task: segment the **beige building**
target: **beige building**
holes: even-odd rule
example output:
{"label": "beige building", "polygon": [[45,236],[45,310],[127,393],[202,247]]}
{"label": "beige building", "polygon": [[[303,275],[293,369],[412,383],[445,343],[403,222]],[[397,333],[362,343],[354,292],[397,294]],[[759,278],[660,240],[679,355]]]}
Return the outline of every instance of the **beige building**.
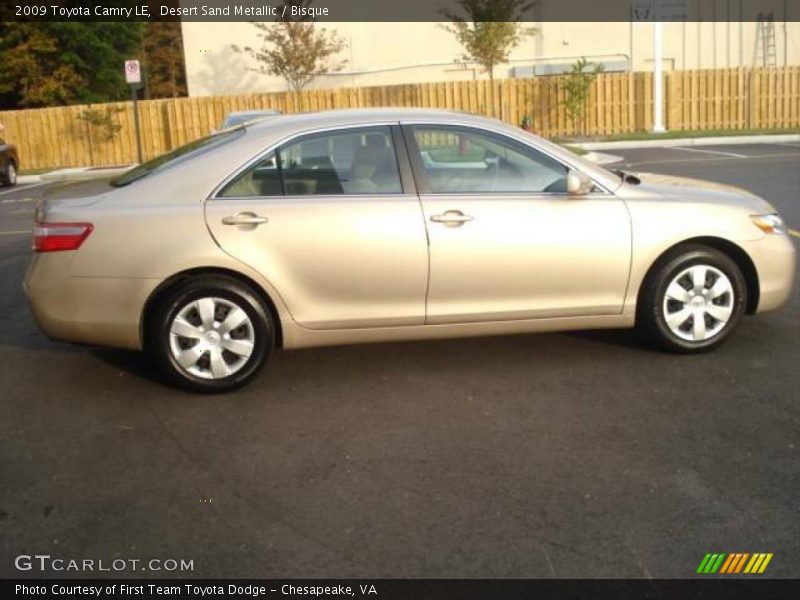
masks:
{"label": "beige building", "polygon": [[[462,80],[487,77],[477,66],[462,59],[462,50],[452,34],[436,23],[343,22],[317,25],[336,31],[347,43],[340,57],[347,62],[343,71],[315,78],[309,88],[325,88],[389,85],[430,81]],[[606,71],[649,70],[653,68],[653,23],[610,22],[606,23],[562,22],[535,23],[536,33],[526,38],[511,54],[509,62],[496,68],[494,77],[526,77],[562,72],[579,57],[604,64]],[[707,22],[675,22],[663,24],[663,66],[665,70],[796,64],[800,64],[800,23],[779,21]],[[250,69],[254,64],[248,56],[233,52],[231,44],[258,46],[257,30],[247,22],[214,23],[182,22],[189,96],[198,96],[286,90],[283,79],[257,74]]]}

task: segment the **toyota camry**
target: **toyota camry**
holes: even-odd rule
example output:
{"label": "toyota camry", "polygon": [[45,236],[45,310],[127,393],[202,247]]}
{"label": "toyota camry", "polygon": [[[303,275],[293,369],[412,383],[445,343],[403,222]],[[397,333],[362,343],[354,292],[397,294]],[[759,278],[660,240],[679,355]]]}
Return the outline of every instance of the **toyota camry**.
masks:
{"label": "toyota camry", "polygon": [[229,391],[253,379],[275,349],[371,342],[584,329],[635,327],[661,348],[686,354],[709,350],[729,338],[744,316],[776,309],[787,300],[793,284],[795,253],[780,216],[770,204],[747,191],[693,180],[604,169],[534,135],[490,119],[453,112],[407,109],[373,109],[299,114],[245,124],[199,140],[137,166],[112,180],[67,189],[37,205],[33,238],[33,257],[24,285],[39,327],[53,340],[145,350],[173,383],[197,392]]}

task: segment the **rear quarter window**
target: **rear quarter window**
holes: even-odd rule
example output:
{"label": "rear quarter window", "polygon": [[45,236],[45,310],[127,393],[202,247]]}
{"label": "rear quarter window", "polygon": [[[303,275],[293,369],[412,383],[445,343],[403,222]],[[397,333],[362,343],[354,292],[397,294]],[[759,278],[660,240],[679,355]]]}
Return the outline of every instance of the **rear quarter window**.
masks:
{"label": "rear quarter window", "polygon": [[119,187],[125,186],[154,172],[164,170],[226,144],[244,135],[245,129],[242,127],[221,132],[189,143],[167,153],[158,156],[127,171],[110,182],[112,186]]}

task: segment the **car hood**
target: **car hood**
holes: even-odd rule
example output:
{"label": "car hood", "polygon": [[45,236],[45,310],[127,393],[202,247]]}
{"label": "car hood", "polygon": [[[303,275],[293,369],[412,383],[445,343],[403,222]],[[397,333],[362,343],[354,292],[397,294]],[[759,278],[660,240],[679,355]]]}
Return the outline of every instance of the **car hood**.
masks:
{"label": "car hood", "polygon": [[760,214],[775,212],[775,208],[769,203],[750,191],[731,185],[691,178],[651,173],[633,173],[642,183],[637,187],[642,191],[648,191],[673,200],[685,200],[691,202],[720,203],[742,207]]}

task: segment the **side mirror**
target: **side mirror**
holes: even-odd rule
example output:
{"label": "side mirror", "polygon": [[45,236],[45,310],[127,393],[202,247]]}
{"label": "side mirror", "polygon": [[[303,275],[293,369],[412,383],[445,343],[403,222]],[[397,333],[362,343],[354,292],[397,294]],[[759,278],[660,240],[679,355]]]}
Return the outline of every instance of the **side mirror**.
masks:
{"label": "side mirror", "polygon": [[567,175],[566,187],[569,195],[585,195],[591,192],[594,185],[591,179],[583,173],[575,170],[570,170]]}

